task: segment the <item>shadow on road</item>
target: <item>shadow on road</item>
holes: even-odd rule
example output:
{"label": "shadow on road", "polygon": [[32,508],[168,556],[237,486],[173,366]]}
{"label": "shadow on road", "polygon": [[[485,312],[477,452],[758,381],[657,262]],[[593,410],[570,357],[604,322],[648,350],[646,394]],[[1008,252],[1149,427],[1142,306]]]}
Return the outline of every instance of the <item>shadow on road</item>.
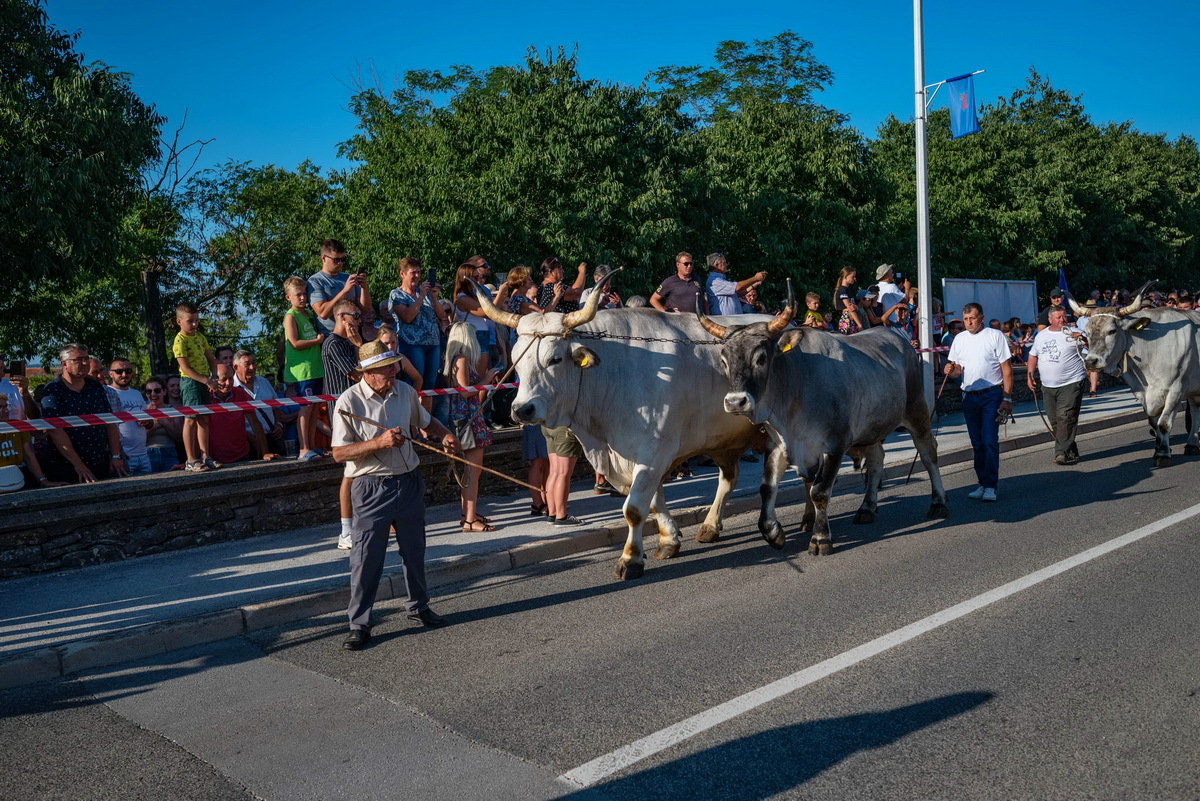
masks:
{"label": "shadow on road", "polygon": [[887,746],[913,733],[971,711],[994,698],[990,692],[958,693],[890,710],[795,724],[754,734],[693,753],[670,762],[567,795],[564,799],[665,799],[698,798],[746,801],[769,798],[801,785],[858,752]]}

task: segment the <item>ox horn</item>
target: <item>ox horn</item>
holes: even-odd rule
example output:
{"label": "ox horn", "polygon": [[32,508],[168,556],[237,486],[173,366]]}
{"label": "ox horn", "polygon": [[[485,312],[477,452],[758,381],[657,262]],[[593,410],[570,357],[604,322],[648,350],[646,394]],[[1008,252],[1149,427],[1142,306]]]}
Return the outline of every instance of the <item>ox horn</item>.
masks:
{"label": "ox horn", "polygon": [[496,323],[513,329],[517,328],[520,318],[519,314],[503,311],[495,306],[493,302],[475,281],[471,279],[471,283],[475,288],[476,298],[481,308],[489,319]]}
{"label": "ox horn", "polygon": [[1136,295],[1129,305],[1118,310],[1118,316],[1123,317],[1134,313],[1140,310],[1144,293],[1152,285],[1157,282],[1157,279],[1152,279],[1147,282],[1137,291]]}
{"label": "ox horn", "polygon": [[716,323],[703,314],[700,310],[701,304],[701,297],[699,292],[696,292],[696,315],[699,322],[705,331],[718,340],[724,340],[728,333],[728,328]]}
{"label": "ox horn", "polygon": [[1086,317],[1090,315],[1093,310],[1079,304],[1075,301],[1073,297],[1068,296],[1067,299],[1072,312],[1078,317]]}
{"label": "ox horn", "polygon": [[603,289],[610,279],[618,272],[625,268],[619,267],[610,271],[597,282],[586,303],[581,309],[565,314],[562,321],[565,331],[569,331],[592,320],[596,314],[603,295]]}
{"label": "ox horn", "polygon": [[786,305],[784,311],[772,319],[768,324],[767,329],[769,334],[774,335],[780,334],[791,322],[794,318],[796,311],[796,302],[791,280],[789,277],[787,281],[788,296]]}

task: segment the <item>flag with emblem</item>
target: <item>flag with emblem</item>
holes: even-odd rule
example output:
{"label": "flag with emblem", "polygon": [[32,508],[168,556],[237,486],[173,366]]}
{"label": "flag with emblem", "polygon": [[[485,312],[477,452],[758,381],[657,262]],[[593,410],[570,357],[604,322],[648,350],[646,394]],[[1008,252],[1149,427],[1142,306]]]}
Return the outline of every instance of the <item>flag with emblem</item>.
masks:
{"label": "flag with emblem", "polygon": [[945,84],[949,97],[952,136],[957,139],[980,131],[974,95],[972,74],[967,74],[945,80]]}

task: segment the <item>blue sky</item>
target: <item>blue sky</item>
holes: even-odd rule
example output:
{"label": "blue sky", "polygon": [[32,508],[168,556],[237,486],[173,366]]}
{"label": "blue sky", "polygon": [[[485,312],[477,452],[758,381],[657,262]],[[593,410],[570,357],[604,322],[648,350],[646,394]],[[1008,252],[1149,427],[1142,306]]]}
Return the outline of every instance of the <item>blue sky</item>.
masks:
{"label": "blue sky", "polygon": [[[336,145],[354,134],[354,120],[345,107],[358,79],[388,85],[406,70],[463,63],[479,68],[520,62],[528,47],[578,46],[580,70],[584,77],[637,84],[658,65],[709,64],[718,41],[764,39],[789,28],[813,43],[815,56],[834,70],[834,84],[819,100],[850,115],[852,124],[869,137],[889,113],[908,120],[913,113],[913,4],[904,0],[862,0],[856,3],[699,2],[517,3],[282,2],[272,0],[165,3],[160,0],[46,0],[51,23],[62,30],[82,32],[78,47],[86,56],[132,74],[133,89],[176,125],[188,111],[187,138],[214,138],[204,153],[204,167],[231,159],[291,168],[306,158],[323,167],[337,166]],[[1195,79],[1195,34],[1200,28],[1200,11],[1194,0],[1169,0],[1144,6],[1107,0],[957,4],[941,0],[925,0],[925,79],[929,83],[980,68],[975,97],[987,103],[1022,86],[1031,66],[1082,101],[1095,122],[1130,120],[1140,131],[1200,137],[1200,94]]]}

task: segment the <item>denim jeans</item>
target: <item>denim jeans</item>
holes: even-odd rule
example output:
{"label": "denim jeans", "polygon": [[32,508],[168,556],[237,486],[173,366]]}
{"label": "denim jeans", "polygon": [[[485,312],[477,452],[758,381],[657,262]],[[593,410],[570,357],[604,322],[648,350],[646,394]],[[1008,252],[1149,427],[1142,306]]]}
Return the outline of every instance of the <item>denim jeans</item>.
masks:
{"label": "denim jeans", "polygon": [[128,456],[123,456],[126,468],[129,475],[147,475],[153,472],[152,464],[148,449],[146,454],[132,457]]}
{"label": "denim jeans", "polygon": [[[415,369],[422,377],[423,389],[433,389],[440,366],[440,345],[412,345],[404,343],[398,343],[398,352],[409,360]],[[400,373],[398,377],[403,381],[410,383],[409,379],[404,373]]]}
{"label": "denim jeans", "polygon": [[150,472],[157,473],[170,471],[173,466],[178,463],[176,451],[174,447],[149,447],[147,450],[147,455],[151,469]]}
{"label": "denim jeans", "polygon": [[984,487],[995,489],[998,483],[999,455],[999,425],[996,421],[999,406],[1003,398],[1003,388],[998,385],[980,392],[964,392],[962,406],[966,425],[974,453],[974,466],[979,484]]}

